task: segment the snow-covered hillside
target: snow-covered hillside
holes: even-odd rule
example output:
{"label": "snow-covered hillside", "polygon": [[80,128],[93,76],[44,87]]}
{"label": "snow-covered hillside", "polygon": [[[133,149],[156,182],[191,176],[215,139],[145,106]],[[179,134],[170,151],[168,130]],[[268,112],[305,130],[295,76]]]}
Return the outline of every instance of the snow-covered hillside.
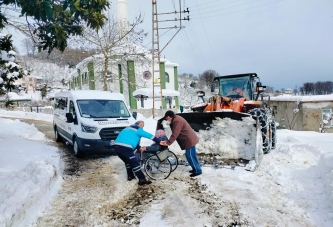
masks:
{"label": "snow-covered hillside", "polygon": [[67,83],[71,80],[70,74],[73,70],[73,68],[69,68],[68,66],[59,66],[59,65],[35,58],[24,56],[25,57],[21,57],[21,66],[30,71],[30,76],[33,76],[42,79],[49,87],[58,88],[65,88],[69,87],[64,84]]}

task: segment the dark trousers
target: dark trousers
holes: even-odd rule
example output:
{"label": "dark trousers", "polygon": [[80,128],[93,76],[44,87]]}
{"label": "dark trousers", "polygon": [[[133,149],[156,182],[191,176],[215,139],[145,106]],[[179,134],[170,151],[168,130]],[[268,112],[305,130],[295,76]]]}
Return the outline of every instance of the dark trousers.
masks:
{"label": "dark trousers", "polygon": [[139,179],[145,179],[145,176],[141,170],[141,168],[139,162],[136,157],[131,148],[129,148],[121,146],[115,146],[115,151],[117,155],[125,164],[128,177],[134,177],[134,173]]}
{"label": "dark trousers", "polygon": [[201,174],[202,172],[202,170],[200,166],[199,162],[197,158],[196,151],[196,147],[194,146],[186,150],[185,155],[187,160],[189,164],[192,168],[193,169],[193,173],[197,173]]}

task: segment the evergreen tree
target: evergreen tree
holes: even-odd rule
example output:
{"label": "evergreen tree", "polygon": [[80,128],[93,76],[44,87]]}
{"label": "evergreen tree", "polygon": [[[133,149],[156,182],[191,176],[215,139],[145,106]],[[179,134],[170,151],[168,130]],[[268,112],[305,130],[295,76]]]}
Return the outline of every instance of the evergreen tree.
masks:
{"label": "evergreen tree", "polygon": [[49,53],[55,48],[63,52],[67,45],[67,41],[70,36],[82,35],[84,23],[90,28],[97,29],[101,28],[104,25],[106,18],[102,11],[107,9],[110,6],[108,0],[86,0],[82,1],[62,0],[63,1],[45,0],[41,1],[35,0],[8,0],[4,1],[0,1],[0,5],[1,9],[12,10],[20,9],[20,17],[26,17],[27,27],[23,27],[10,21],[10,13],[6,14],[5,11],[0,11],[0,29],[1,29],[7,26],[13,26],[16,28],[20,28],[20,31],[25,32],[25,34],[33,34],[34,41],[39,50],[43,49],[43,50],[47,49]]}
{"label": "evergreen tree", "polygon": [[[27,72],[23,70],[21,66],[16,61],[15,55],[16,55],[12,44],[11,35],[2,35],[0,32],[0,49],[1,53],[0,64],[0,89],[2,94],[10,92],[18,88],[18,86],[15,82],[15,79],[16,80],[23,77],[23,76],[28,74]],[[6,102],[6,107],[10,106],[12,104],[10,100],[8,98]]]}

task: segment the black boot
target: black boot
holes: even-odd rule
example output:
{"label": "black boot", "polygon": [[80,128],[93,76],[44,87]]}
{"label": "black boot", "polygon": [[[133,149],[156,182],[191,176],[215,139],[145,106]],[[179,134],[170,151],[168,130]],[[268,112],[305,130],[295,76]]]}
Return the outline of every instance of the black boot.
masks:
{"label": "black boot", "polygon": [[147,181],[144,177],[143,179],[139,179],[138,185],[139,184],[140,185],[151,184],[152,182],[148,180]]}
{"label": "black boot", "polygon": [[136,178],[133,176],[128,176],[128,181],[130,181]]}

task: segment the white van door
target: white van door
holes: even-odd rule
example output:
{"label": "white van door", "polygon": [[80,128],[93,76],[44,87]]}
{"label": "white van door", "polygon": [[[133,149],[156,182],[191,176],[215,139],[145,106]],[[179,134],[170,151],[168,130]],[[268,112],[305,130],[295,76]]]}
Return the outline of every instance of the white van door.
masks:
{"label": "white van door", "polygon": [[68,102],[68,98],[66,97],[56,97],[55,103],[55,107],[56,111],[55,110],[54,116],[56,120],[55,121],[58,132],[63,138],[68,139],[68,135],[66,123],[66,117]]}
{"label": "white van door", "polygon": [[73,117],[74,121],[74,122],[71,123],[67,123],[67,129],[69,138],[67,138],[71,140],[74,132],[75,132],[77,127],[78,127],[78,119],[77,112],[75,108],[74,101],[70,99],[69,102],[69,106],[68,113],[71,113]]}

